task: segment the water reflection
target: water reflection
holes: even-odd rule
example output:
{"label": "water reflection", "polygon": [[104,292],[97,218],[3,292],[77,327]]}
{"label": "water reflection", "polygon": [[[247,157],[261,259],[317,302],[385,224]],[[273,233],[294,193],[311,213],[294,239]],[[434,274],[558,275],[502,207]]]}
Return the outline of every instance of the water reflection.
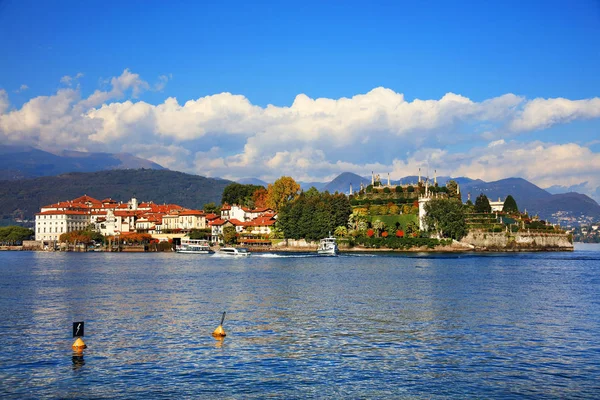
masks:
{"label": "water reflection", "polygon": [[85,363],[83,352],[74,352],[72,356],[72,358],[73,370],[76,371],[83,367]]}

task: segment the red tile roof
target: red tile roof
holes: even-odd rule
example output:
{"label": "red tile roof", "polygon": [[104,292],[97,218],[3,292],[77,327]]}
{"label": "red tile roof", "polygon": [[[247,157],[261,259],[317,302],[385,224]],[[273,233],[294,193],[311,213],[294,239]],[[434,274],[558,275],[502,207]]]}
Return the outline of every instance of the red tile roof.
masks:
{"label": "red tile roof", "polygon": [[235,226],[245,226],[246,223],[238,220],[236,219],[230,219],[229,222],[233,224]]}
{"label": "red tile roof", "polygon": [[183,216],[197,216],[204,215],[204,211],[200,210],[187,210],[182,212],[178,215]]}
{"label": "red tile roof", "polygon": [[88,215],[88,212],[84,211],[74,210],[49,210],[51,211],[39,212],[41,213],[36,213],[36,215]]}

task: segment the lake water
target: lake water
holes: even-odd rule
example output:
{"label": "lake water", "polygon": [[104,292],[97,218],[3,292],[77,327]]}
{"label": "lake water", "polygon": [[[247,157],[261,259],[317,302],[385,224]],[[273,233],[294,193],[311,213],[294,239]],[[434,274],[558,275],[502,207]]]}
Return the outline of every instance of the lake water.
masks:
{"label": "lake water", "polygon": [[[14,252],[0,252],[0,398],[201,398],[211,396],[230,398],[592,398],[600,396],[600,246],[578,246],[574,253],[468,254],[358,254],[329,258],[303,254],[282,255],[254,254],[245,260],[202,255]],[[85,341],[88,346],[83,357],[72,356],[72,325],[73,321],[85,321]],[[211,336],[224,310],[228,312],[224,325],[228,336],[221,343]]]}

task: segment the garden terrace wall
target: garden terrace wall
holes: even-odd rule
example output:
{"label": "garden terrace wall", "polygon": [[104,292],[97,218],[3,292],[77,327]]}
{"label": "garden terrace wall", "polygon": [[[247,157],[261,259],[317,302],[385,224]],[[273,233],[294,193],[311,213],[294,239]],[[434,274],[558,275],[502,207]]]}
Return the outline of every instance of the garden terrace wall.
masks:
{"label": "garden terrace wall", "polygon": [[505,232],[499,232],[499,233],[476,230],[472,230],[460,242],[473,246],[479,250],[506,251],[573,251],[573,244],[569,235],[562,233],[524,232],[509,233]]}

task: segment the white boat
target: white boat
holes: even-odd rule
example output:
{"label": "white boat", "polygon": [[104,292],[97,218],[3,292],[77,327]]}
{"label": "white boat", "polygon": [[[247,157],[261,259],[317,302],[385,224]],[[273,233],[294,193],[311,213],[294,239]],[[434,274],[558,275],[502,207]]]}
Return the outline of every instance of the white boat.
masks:
{"label": "white boat", "polygon": [[321,239],[319,245],[317,252],[319,255],[336,256],[338,255],[339,251],[336,240],[336,238],[331,236],[331,233],[330,236],[326,238]]}
{"label": "white boat", "polygon": [[176,247],[176,252],[180,253],[197,254],[210,254],[214,253],[210,248],[208,241],[204,240],[192,239],[185,239],[185,238],[181,240],[181,244]]}
{"label": "white boat", "polygon": [[252,254],[245,248],[225,247],[221,247],[218,252],[218,254],[232,256],[249,256]]}

